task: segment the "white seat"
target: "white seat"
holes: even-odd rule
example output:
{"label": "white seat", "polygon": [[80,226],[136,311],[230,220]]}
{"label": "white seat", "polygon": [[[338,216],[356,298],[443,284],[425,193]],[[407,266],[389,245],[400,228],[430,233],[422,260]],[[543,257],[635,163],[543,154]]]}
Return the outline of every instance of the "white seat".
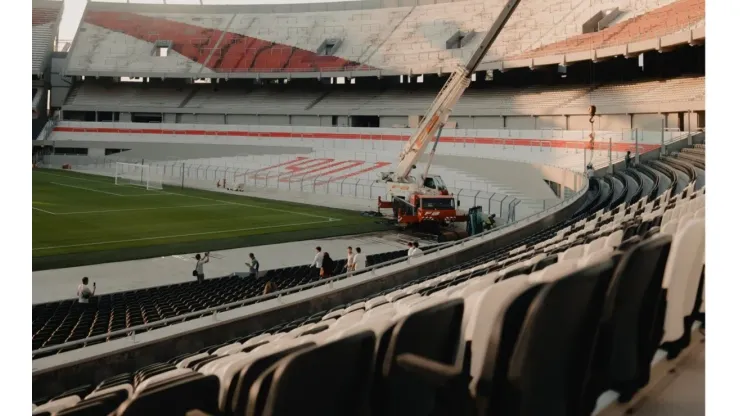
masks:
{"label": "white seat", "polygon": [[378,296],[376,297],[371,299],[365,302],[364,308],[367,310],[374,308],[383,304],[388,303],[388,301],[385,296]]}
{"label": "white seat", "polygon": [[210,354],[206,353],[208,352],[204,352],[185,358],[177,363],[176,367],[179,368],[185,368],[191,363],[200,359],[208,357]]}
{"label": "white seat", "polygon": [[678,228],[679,230],[683,228],[688,222],[690,220],[694,218],[694,213],[692,212],[685,212],[681,217],[678,222]]}
{"label": "white seat", "polygon": [[55,414],[56,413],[63,410],[74,406],[81,400],[79,396],[74,395],[52,401],[39,406],[34,409],[32,414],[35,415],[45,413]]}
{"label": "white seat", "polygon": [[102,389],[93,391],[89,395],[85,397],[85,400],[91,399],[100,396],[117,391],[124,390],[127,392],[127,396],[130,397],[133,393],[133,387],[130,383],[121,384]]}
{"label": "white seat", "polygon": [[345,314],[338,318],[334,325],[336,327],[340,327],[349,326],[359,321],[362,317],[365,312],[364,309],[359,309],[352,312]]}
{"label": "white seat", "polygon": [[598,250],[591,252],[587,255],[579,260],[578,263],[579,267],[585,267],[596,263],[601,261],[612,254],[614,250],[612,247],[604,247]]}
{"label": "white seat", "polygon": [[271,338],[273,338],[272,334],[267,333],[263,333],[263,334],[258,335],[249,339],[242,344],[242,347],[249,347],[256,344],[266,341],[269,342]]}
{"label": "white seat", "polygon": [[403,297],[407,295],[406,294],[404,290],[398,290],[393,292],[386,295],[386,299],[390,302],[394,302]]}
{"label": "white seat", "polygon": [[327,319],[337,318],[342,316],[344,314],[345,310],[346,309],[339,309],[334,311],[333,311],[326,314],[322,319],[322,320]]}
{"label": "white seat", "polygon": [[146,389],[153,384],[163,381],[185,374],[191,373],[193,371],[191,369],[181,368],[177,368],[163,373],[157,374],[141,382],[136,388],[133,395],[135,396]]}
{"label": "white seat", "polygon": [[482,291],[469,310],[466,304],[464,314],[468,313],[467,323],[464,329],[464,339],[470,342],[470,370],[471,378],[470,387],[471,393],[475,393],[475,388],[480,377],[486,352],[489,346],[491,335],[494,328],[493,322],[497,322],[497,317],[501,314],[512,300],[531,285],[526,276],[516,276],[489,287]]}
{"label": "white seat", "polygon": [[583,255],[586,256],[593,252],[599,251],[600,250],[605,246],[607,239],[607,237],[601,237],[597,239],[592,241],[586,245]]}
{"label": "white seat", "polygon": [[703,220],[693,219],[688,222],[684,228],[678,231],[672,244],[668,258],[663,280],[663,286],[667,291],[667,302],[663,341],[668,342],[677,340],[682,336],[684,328],[684,317],[690,314],[696,297],[704,258],[705,226]]}
{"label": "white seat", "polygon": [[577,268],[579,258],[574,258],[576,259],[561,260],[537,272],[531,274],[527,277],[531,283],[548,282],[557,280],[573,272]]}
{"label": "white seat", "polygon": [[[256,353],[255,355],[244,353],[239,353],[233,355],[232,359],[220,366],[212,372],[210,374],[216,375],[219,379],[220,388],[218,401],[220,410],[225,413],[226,400],[231,384],[234,380],[234,377],[243,369],[246,364],[255,360]],[[202,371],[199,371],[204,374],[209,374]]]}
{"label": "white seat", "polygon": [[364,310],[364,302],[358,302],[352,305],[351,305],[345,309],[345,314],[353,312],[357,310]]}
{"label": "white seat", "polygon": [[561,262],[565,260],[578,259],[583,255],[584,251],[584,245],[578,245],[569,248],[563,252],[558,254],[558,261]]}
{"label": "white seat", "polygon": [[241,343],[231,343],[233,344],[226,345],[220,348],[213,352],[213,356],[214,355],[222,356],[232,354],[239,351],[244,347]]}
{"label": "white seat", "polygon": [[367,310],[363,315],[362,320],[366,320],[369,317],[386,314],[389,310],[394,313],[396,312],[394,305],[388,302],[371,309]]}
{"label": "white seat", "polygon": [[672,220],[667,223],[663,222],[661,226],[660,232],[665,234],[674,235],[676,232],[678,228],[678,221],[676,220]]}
{"label": "white seat", "polygon": [[499,272],[492,272],[483,276],[475,281],[464,287],[454,294],[454,296],[464,298],[491,285],[495,283],[500,276]]}

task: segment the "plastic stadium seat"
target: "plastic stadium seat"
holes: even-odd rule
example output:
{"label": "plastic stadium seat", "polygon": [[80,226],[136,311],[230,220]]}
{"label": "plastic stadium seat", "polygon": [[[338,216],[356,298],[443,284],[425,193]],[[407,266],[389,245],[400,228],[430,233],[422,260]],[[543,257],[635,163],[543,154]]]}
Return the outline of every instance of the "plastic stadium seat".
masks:
{"label": "plastic stadium seat", "polygon": [[250,399],[250,391],[262,374],[276,363],[285,357],[291,354],[305,349],[312,348],[313,344],[303,344],[256,356],[251,362],[244,366],[238,374],[234,376],[228,385],[227,400],[224,405],[226,409],[230,409],[233,414],[247,414],[249,408],[254,408],[259,405]]}
{"label": "plastic stadium seat", "polygon": [[[253,413],[250,406],[248,413],[266,416],[286,416],[298,414],[344,415],[359,414],[366,407],[372,378],[373,360],[375,349],[375,335],[371,332],[363,332],[313,348],[300,350],[284,358],[265,371],[260,378],[270,378],[266,384],[257,379],[256,384],[266,387],[264,408]],[[257,404],[257,396],[263,392],[252,389],[250,393],[250,403]]]}
{"label": "plastic stadium seat", "polygon": [[621,257],[608,291],[594,356],[594,360],[587,384],[582,414],[591,414],[599,395],[609,389],[625,392],[629,396],[640,383],[646,372],[649,374],[649,361],[655,352],[652,347],[653,319],[659,301],[662,276],[671,246],[671,236],[662,235],[639,243]]}
{"label": "plastic stadium seat", "polygon": [[[181,415],[190,410],[198,409],[210,413],[214,413],[218,411],[217,401],[219,385],[216,376],[206,376],[196,372],[192,372],[182,376],[164,381],[138,393],[122,404],[118,410],[118,415],[123,416],[148,415],[154,414],[161,415]],[[162,406],[165,402],[168,406]]]}
{"label": "plastic stadium seat", "polygon": [[676,235],[668,260],[663,281],[663,287],[667,289],[667,305],[663,338],[664,348],[668,350],[670,357],[674,357],[684,348],[688,345],[692,320],[690,316],[692,311],[699,287],[699,283],[704,263],[705,228],[703,220],[691,219],[685,225]]}
{"label": "plastic stadium seat", "polygon": [[435,386],[429,384],[423,375],[418,373],[418,365],[429,362],[435,362],[445,366],[457,367],[461,365],[457,358],[461,345],[461,329],[464,302],[460,299],[451,299],[435,305],[412,312],[383,334],[380,345],[377,360],[379,370],[374,388],[373,408],[385,415],[401,415],[428,414],[434,406]]}
{"label": "plastic stadium seat", "polygon": [[57,416],[89,416],[106,415],[116,410],[122,402],[129,398],[128,392],[119,389],[108,393],[97,395],[93,397],[89,397],[79,402],[74,406],[56,413]]}
{"label": "plastic stadium seat", "polygon": [[[497,351],[508,364],[501,362],[501,367],[493,365],[494,355],[485,360],[492,363],[484,366],[482,380],[488,380],[485,391],[478,390],[479,399],[487,398],[487,409],[496,409],[496,414],[509,415],[564,415],[575,414],[580,405],[581,394],[583,389],[601,315],[601,309],[608,286],[616,265],[612,258],[549,283],[532,286],[511,303],[504,316],[500,328],[512,331],[506,342],[500,333],[492,335],[491,342],[501,338]],[[494,379],[505,384],[499,387]],[[509,361],[505,358],[512,348]]]}

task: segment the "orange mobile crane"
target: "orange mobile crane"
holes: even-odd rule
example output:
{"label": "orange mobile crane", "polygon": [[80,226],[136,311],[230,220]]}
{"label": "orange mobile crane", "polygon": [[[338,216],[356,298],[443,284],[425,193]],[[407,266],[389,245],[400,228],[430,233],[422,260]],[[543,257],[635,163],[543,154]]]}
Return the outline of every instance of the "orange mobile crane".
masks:
{"label": "orange mobile crane", "polygon": [[[387,183],[386,201],[378,197],[378,210],[391,208],[398,223],[408,225],[429,222],[440,224],[445,223],[467,221],[467,215],[458,212],[454,196],[450,194],[440,175],[430,175],[429,171],[442,130],[453,108],[469,85],[473,74],[517,7],[521,0],[509,0],[465,66],[457,66],[442,88],[416,131],[405,145],[400,155],[400,161],[395,171],[380,173],[377,182]],[[427,165],[421,179],[417,181],[410,173],[428,145],[434,138],[434,143]]]}

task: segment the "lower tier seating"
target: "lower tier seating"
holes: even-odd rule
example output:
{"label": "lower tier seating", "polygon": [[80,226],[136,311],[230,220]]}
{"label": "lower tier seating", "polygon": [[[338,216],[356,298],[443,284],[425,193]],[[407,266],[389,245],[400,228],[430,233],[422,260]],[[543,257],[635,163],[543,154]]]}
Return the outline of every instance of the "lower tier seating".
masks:
{"label": "lower tier seating", "polygon": [[659,347],[673,360],[691,343],[693,322],[703,316],[705,191],[691,182],[684,188],[671,187],[652,200],[645,196],[631,206],[623,202],[612,208],[612,188],[594,177],[585,206],[572,220],[473,260],[341,306],[158,363],[62,393],[55,397],[34,400],[34,414],[83,415],[187,415],[284,415],[307,414],[336,415],[451,415],[474,414],[519,415],[590,415],[600,394],[612,389],[626,402],[649,382],[651,361]]}
{"label": "lower tier seating", "polygon": [[[277,291],[315,282],[320,280],[317,270],[308,265],[269,270],[259,279],[231,276],[205,280],[201,285],[195,281],[96,296],[86,305],[79,304],[75,298],[34,305],[32,311],[32,346],[34,350],[105,334],[190,313],[263,295],[266,282],[271,281]],[[367,265],[371,266],[406,256],[406,250],[400,250],[367,256]],[[346,272],[346,259],[337,259],[332,276]],[[123,334],[89,342],[77,348],[127,336]],[[37,358],[56,353],[55,351],[33,355]],[[434,245],[423,248],[428,251]],[[188,319],[195,319],[201,316],[195,316]]]}

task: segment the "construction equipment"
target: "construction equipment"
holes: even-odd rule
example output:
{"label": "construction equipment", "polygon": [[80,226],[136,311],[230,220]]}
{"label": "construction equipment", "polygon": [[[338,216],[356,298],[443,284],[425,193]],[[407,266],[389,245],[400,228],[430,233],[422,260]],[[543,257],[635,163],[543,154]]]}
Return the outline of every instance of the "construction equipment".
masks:
{"label": "construction equipment", "polygon": [[[450,115],[453,108],[471,82],[471,77],[517,7],[521,0],[509,0],[465,66],[457,66],[441,89],[417,130],[405,145],[399,157],[400,161],[394,172],[380,172],[378,182],[386,183],[388,200],[384,201],[379,197],[378,208],[394,208],[394,214],[400,223],[407,223],[429,221],[437,222],[466,221],[468,216],[457,214],[454,197],[450,195],[444,182],[439,175],[430,175],[429,171],[442,130]],[[419,180],[410,175],[416,164],[437,132],[433,148],[423,175]],[[403,201],[398,203],[414,209],[413,215],[398,215],[397,205],[396,201]]]}

